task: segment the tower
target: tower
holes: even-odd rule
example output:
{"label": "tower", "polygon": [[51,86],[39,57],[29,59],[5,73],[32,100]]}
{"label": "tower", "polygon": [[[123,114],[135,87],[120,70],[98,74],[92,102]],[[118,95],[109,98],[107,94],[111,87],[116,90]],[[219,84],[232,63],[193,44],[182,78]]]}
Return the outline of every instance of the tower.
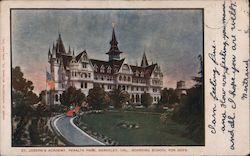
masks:
{"label": "tower", "polygon": [[109,61],[118,60],[120,60],[120,54],[124,52],[121,52],[118,47],[118,42],[117,42],[115,33],[114,26],[113,27],[112,38],[110,42],[110,50],[105,54],[109,55]]}

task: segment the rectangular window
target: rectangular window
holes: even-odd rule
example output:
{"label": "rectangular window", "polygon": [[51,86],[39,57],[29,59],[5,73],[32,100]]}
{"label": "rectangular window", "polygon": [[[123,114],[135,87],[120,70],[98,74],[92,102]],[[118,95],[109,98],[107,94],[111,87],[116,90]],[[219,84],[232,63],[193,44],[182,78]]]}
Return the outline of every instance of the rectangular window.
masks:
{"label": "rectangular window", "polygon": [[89,83],[85,83],[85,88],[87,88],[87,84]]}
{"label": "rectangular window", "polygon": [[86,68],[87,65],[84,63],[82,63],[82,67],[85,68]]}
{"label": "rectangular window", "polygon": [[81,82],[81,88],[83,88],[83,82]]}

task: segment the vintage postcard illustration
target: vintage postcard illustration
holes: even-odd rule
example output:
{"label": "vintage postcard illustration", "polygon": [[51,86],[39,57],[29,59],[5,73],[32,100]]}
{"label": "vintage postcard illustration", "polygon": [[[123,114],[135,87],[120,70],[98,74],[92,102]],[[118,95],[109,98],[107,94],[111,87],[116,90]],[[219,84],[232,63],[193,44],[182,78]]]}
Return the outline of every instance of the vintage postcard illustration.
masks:
{"label": "vintage postcard illustration", "polygon": [[[142,2],[134,1],[122,1],[118,3],[113,1],[85,2],[74,1],[42,2],[37,3],[4,1],[1,4],[1,43],[1,151],[4,155],[100,155],[136,155],[140,154],[149,155],[200,155],[204,154],[231,155],[245,154],[249,153],[249,65],[249,26],[247,21],[249,13],[247,1],[210,1],[206,2],[196,1],[160,1],[153,4],[149,1]],[[40,4],[39,8],[34,4]]]}

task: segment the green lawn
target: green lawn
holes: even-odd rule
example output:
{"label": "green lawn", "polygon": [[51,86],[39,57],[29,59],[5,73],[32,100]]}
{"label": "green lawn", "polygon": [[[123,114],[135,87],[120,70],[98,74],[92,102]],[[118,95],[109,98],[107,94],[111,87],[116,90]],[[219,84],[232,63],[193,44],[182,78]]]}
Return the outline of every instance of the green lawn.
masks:
{"label": "green lawn", "polygon": [[[184,137],[183,135],[185,132],[185,126],[178,124],[174,122],[170,121],[165,125],[161,123],[160,118],[160,114],[153,114],[145,112],[146,113],[128,112],[106,112],[101,114],[90,114],[82,117],[81,122],[86,123],[87,127],[93,129],[98,132],[107,136],[119,142],[119,145],[196,145],[196,143],[189,139]],[[125,128],[116,125],[119,123],[124,122],[124,121],[132,123],[136,123],[140,127],[137,129],[129,129]]]}

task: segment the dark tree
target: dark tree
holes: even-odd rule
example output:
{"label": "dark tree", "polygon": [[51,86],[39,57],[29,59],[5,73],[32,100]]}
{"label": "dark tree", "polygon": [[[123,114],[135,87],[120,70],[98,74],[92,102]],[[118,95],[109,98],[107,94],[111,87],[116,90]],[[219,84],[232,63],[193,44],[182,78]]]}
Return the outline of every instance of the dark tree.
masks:
{"label": "dark tree", "polygon": [[107,94],[104,90],[103,88],[102,88],[98,85],[94,85],[94,87],[93,88],[89,90],[89,95],[87,97],[87,101],[89,105],[90,106],[94,109],[100,109],[107,108],[108,105],[110,100],[109,99],[108,95]]}
{"label": "dark tree", "polygon": [[144,92],[141,96],[141,103],[144,107],[148,108],[147,107],[151,105],[153,101],[153,97],[148,93]]}
{"label": "dark tree", "polygon": [[127,103],[125,102],[129,102],[130,98],[129,94],[127,92],[120,89],[115,88],[110,92],[109,96],[110,95],[111,102],[114,107],[119,109],[122,108],[123,105]]}
{"label": "dark tree", "polygon": [[45,100],[46,96],[46,90],[42,90],[39,94],[39,101],[42,103],[46,103],[46,98]]}
{"label": "dark tree", "polygon": [[34,87],[32,82],[24,78],[24,75],[21,70],[20,67],[14,67],[16,68],[12,68],[12,80],[11,78],[12,84],[12,108],[13,106],[12,113],[12,117],[16,116],[15,117],[14,119],[18,119],[19,117],[19,122],[18,120],[16,128],[13,132],[13,136],[12,138],[13,142],[13,145],[25,145],[27,142],[27,135],[25,131],[25,128],[28,122],[30,117],[36,115],[34,110],[31,106],[39,102],[39,100],[37,96],[33,91]]}
{"label": "dark tree", "polygon": [[62,95],[60,99],[61,104],[68,107],[71,106],[81,106],[82,104],[86,99],[85,94],[81,92],[81,90],[80,89],[76,89],[75,87],[70,86],[67,90],[63,91]]}
{"label": "dark tree", "polygon": [[33,91],[34,87],[32,82],[24,78],[24,76],[19,66],[14,68],[12,68],[12,93],[13,115],[22,116],[27,116],[32,115],[32,110],[31,105],[35,104],[39,102],[39,100],[37,96]]}
{"label": "dark tree", "polygon": [[203,73],[203,60],[201,55],[198,55],[198,57],[200,64],[200,69],[198,73],[198,76],[193,77],[193,80],[196,82],[195,87],[200,88],[198,87],[202,87],[203,83],[203,76],[204,78]]}
{"label": "dark tree", "polygon": [[204,144],[204,116],[203,87],[203,62],[201,57],[199,54],[200,67],[200,71],[198,72],[198,76],[194,77],[194,79],[193,79],[196,83],[192,89],[187,90],[187,95],[180,105],[179,109],[176,110],[173,115],[172,118],[174,120],[187,125],[187,136],[188,136],[192,139],[198,143],[203,144]]}
{"label": "dark tree", "polygon": [[173,104],[178,103],[179,103],[179,99],[174,89],[170,88],[169,89],[165,88],[161,91],[161,96],[160,103],[169,107],[172,107]]}

